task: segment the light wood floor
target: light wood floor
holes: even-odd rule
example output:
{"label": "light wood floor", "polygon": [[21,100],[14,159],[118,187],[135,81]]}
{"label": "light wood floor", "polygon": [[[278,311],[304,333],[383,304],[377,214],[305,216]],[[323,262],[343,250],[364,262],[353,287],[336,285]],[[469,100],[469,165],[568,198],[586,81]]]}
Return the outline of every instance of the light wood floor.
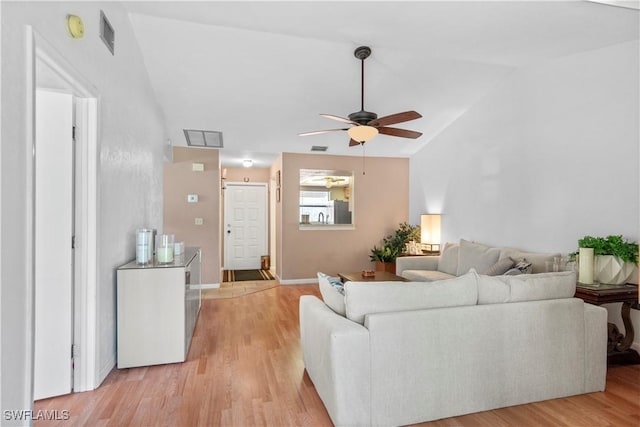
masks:
{"label": "light wood floor", "polygon": [[245,295],[256,292],[262,291],[279,285],[277,280],[262,280],[258,281],[249,281],[227,282],[222,282],[220,288],[208,289],[202,289],[202,299],[209,299],[232,298]]}
{"label": "light wood floor", "polygon": [[[304,370],[299,342],[298,315],[298,299],[303,294],[319,295],[317,285],[281,286],[231,299],[204,299],[189,355],[185,363],[150,367],[113,370],[102,385],[96,390],[36,402],[35,410],[69,410],[71,418],[67,421],[35,421],[34,426],[56,425],[65,426],[235,426],[331,426],[331,420]],[[484,412],[421,424],[427,426],[586,426],[640,426],[640,365],[609,368],[607,379],[607,391]]]}

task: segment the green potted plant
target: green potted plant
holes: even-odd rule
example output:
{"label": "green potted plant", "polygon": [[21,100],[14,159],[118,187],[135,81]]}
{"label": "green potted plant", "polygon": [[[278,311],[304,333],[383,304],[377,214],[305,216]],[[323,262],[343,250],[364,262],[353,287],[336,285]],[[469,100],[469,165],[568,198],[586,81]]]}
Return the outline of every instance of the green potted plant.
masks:
{"label": "green potted plant", "polygon": [[[638,244],[626,240],[620,235],[612,235],[605,237],[595,237],[587,235],[578,240],[578,248],[592,248],[594,255],[594,269],[593,276],[595,281],[605,284],[621,284],[626,282],[634,272],[638,264]],[[573,259],[579,253],[577,252],[571,254]]]}
{"label": "green potted plant", "polygon": [[387,271],[395,274],[395,259],[404,252],[406,243],[413,240],[419,242],[420,240],[420,226],[412,226],[405,222],[399,224],[399,227],[394,233],[383,238],[381,247],[375,246],[371,249],[371,253],[370,257],[371,261],[375,263],[375,271]]}

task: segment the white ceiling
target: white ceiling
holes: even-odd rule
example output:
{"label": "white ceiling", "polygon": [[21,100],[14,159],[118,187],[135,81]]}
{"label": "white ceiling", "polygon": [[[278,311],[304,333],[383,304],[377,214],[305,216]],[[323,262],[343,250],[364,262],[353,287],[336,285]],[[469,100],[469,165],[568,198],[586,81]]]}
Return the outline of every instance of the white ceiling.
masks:
{"label": "white ceiling", "polygon": [[360,62],[352,55],[355,48],[363,44],[372,47],[372,56],[365,61],[365,109],[381,116],[408,110],[420,111],[423,118],[396,126],[423,132],[424,136],[415,140],[380,135],[366,144],[366,156],[408,157],[428,143],[515,69],[639,38],[639,11],[582,1],[501,1],[319,2],[306,1],[290,2],[161,2],[126,2],[152,85],[164,113],[166,129],[174,146],[186,145],[182,129],[222,130],[225,144],[220,151],[223,166],[239,166],[242,158],[252,158],[256,167],[267,167],[280,152],[309,153],[312,145],[328,145],[327,155],[362,155],[361,147],[349,147],[346,131],[300,138],[297,133],[342,127],[340,123],[318,116],[322,112],[344,117],[360,109]]}

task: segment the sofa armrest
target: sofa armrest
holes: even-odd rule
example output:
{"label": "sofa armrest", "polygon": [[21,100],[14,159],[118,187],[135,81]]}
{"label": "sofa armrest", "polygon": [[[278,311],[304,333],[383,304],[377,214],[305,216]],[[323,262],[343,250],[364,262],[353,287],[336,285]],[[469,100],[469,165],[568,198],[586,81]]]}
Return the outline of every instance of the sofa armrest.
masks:
{"label": "sofa armrest", "polygon": [[405,257],[398,257],[396,260],[396,274],[401,275],[403,271],[408,270],[430,270],[434,271],[437,270],[440,256],[407,256]]}
{"label": "sofa armrest", "polygon": [[605,308],[593,305],[588,303],[584,303],[585,339],[585,392],[605,391],[607,364],[607,311]]}
{"label": "sofa armrest", "polygon": [[300,297],[299,305],[301,344],[305,368],[328,412],[335,426],[369,425],[371,416],[370,385],[370,365],[369,332],[363,326],[335,313],[323,302],[315,296],[305,295]]}

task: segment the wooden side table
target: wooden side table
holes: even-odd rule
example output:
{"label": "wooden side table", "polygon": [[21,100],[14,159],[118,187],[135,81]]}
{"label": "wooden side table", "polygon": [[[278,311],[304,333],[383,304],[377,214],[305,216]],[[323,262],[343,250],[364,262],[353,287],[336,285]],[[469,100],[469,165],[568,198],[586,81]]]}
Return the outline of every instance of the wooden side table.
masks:
{"label": "wooden side table", "polygon": [[346,283],[347,281],[370,282],[392,281],[405,282],[409,280],[403,277],[384,271],[375,271],[374,276],[363,276],[361,272],[341,273],[337,273],[343,283]]}
{"label": "wooden side table", "polygon": [[633,284],[613,285],[588,285],[577,282],[575,297],[579,298],[588,303],[599,305],[610,303],[622,302],[621,314],[623,323],[625,328],[625,335],[622,335],[614,324],[608,323],[608,364],[624,363],[640,364],[640,355],[630,347],[634,339],[634,329],[630,317],[631,305],[638,302],[638,286]]}

